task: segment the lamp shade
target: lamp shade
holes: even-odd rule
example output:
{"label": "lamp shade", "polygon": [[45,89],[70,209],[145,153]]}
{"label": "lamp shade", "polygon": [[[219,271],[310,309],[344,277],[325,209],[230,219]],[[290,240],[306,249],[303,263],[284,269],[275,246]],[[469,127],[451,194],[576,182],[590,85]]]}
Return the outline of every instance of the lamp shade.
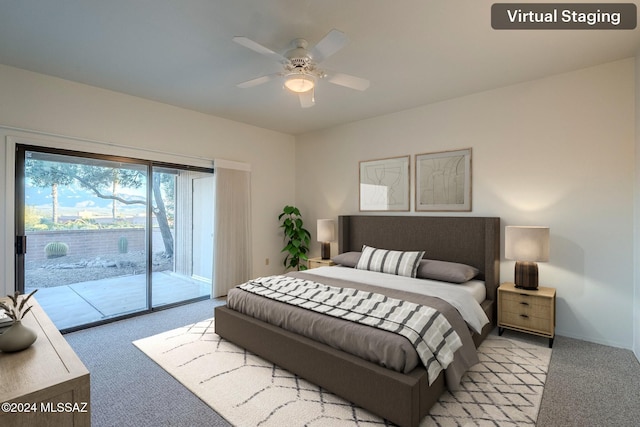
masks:
{"label": "lamp shade", "polygon": [[505,258],[518,261],[537,262],[544,262],[549,261],[549,227],[533,226],[507,226],[505,230]]}
{"label": "lamp shade", "polygon": [[335,224],[334,220],[330,219],[318,219],[317,222],[317,242],[330,242],[335,240]]}
{"label": "lamp shade", "polygon": [[292,73],[286,77],[284,84],[286,88],[293,92],[298,93],[303,93],[308,91],[315,87],[315,80],[312,76],[300,73]]}

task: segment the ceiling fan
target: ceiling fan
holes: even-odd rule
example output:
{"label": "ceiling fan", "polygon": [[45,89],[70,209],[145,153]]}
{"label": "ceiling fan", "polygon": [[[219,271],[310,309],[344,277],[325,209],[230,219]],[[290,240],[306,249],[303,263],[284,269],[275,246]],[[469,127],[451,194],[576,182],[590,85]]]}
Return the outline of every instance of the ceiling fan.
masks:
{"label": "ceiling fan", "polygon": [[292,48],[288,50],[282,55],[246,37],[234,37],[233,41],[256,52],[280,62],[284,66],[282,71],[252,79],[238,84],[237,87],[244,88],[254,87],[280,77],[284,78],[284,86],[291,91],[298,94],[300,103],[303,108],[312,107],[315,103],[314,94],[316,85],[319,80],[324,79],[331,83],[353,89],[363,91],[369,87],[370,82],[362,78],[318,68],[320,63],[338,51],[346,44],[347,38],[343,32],[333,29],[313,47],[308,50],[308,42],[301,38],[295,39],[291,42]]}

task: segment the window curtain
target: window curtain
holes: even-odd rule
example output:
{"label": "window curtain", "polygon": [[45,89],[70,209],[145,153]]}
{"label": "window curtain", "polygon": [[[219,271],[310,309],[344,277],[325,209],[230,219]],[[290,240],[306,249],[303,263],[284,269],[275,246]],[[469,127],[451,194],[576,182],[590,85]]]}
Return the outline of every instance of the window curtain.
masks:
{"label": "window curtain", "polygon": [[250,279],[252,266],[251,247],[251,229],[250,182],[251,174],[249,170],[234,167],[225,167],[226,162],[215,161],[215,184],[214,241],[213,280],[213,298],[227,295],[229,289]]}

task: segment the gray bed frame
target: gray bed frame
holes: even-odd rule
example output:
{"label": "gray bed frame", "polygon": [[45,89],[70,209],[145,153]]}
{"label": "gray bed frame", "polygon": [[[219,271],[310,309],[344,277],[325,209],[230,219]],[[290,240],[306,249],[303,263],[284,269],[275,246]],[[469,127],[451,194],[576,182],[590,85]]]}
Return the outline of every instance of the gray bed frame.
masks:
{"label": "gray bed frame", "polygon": [[[331,347],[252,318],[223,306],[215,308],[215,331],[222,337],[400,426],[416,427],[446,388],[443,373],[429,387],[425,367],[417,367],[407,375],[387,369]],[[372,216],[371,216],[339,216],[339,252],[360,251],[363,244],[392,250],[425,250],[424,258],[464,263],[480,269],[480,278],[485,281],[487,296],[482,306],[490,320],[481,333],[472,335],[477,347],[495,326],[500,254],[500,218],[491,217]]]}

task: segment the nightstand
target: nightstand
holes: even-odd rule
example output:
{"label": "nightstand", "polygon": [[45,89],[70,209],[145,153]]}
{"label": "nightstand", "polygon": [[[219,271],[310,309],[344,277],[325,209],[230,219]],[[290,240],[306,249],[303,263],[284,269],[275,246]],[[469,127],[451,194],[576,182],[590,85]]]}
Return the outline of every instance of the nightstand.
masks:
{"label": "nightstand", "polygon": [[323,259],[320,257],[315,257],[317,258],[312,258],[308,259],[308,268],[311,269],[326,266],[333,266],[337,264],[330,260],[332,259]]}
{"label": "nightstand", "polygon": [[539,287],[535,290],[517,289],[513,283],[502,283],[498,289],[498,318],[499,336],[503,333],[505,328],[549,338],[549,348],[552,348],[555,332],[556,289],[548,287]]}

